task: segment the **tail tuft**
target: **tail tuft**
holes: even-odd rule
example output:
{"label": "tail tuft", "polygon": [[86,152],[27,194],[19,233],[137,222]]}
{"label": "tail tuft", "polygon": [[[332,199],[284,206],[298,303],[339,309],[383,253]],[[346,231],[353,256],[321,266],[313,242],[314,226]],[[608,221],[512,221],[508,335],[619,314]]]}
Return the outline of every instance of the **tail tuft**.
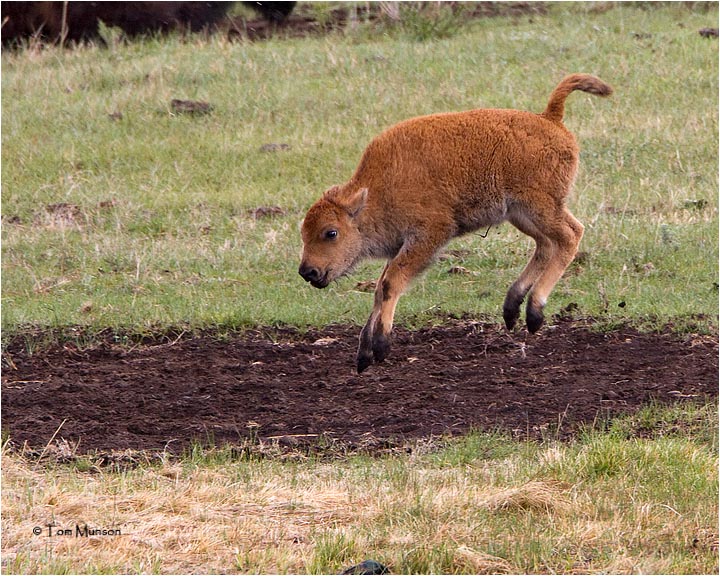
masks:
{"label": "tail tuft", "polygon": [[598,78],[587,74],[573,74],[564,78],[552,93],[546,108],[542,115],[549,120],[556,122],[561,122],[564,115],[564,106],[567,96],[573,91],[578,90],[603,97],[610,96],[613,92],[613,88]]}

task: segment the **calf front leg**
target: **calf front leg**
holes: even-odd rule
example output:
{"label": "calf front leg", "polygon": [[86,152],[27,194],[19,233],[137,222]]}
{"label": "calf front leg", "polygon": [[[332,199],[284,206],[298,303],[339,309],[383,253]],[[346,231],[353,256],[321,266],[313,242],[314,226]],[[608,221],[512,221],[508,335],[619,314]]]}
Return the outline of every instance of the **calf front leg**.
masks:
{"label": "calf front leg", "polygon": [[389,261],[379,278],[375,292],[373,310],[361,333],[357,355],[357,370],[360,374],[374,362],[381,362],[388,356],[391,346],[390,339],[397,302],[406,289],[411,280],[421,272],[431,260],[436,250],[442,243],[427,242],[422,244],[418,243],[409,248],[403,247],[396,257]]}
{"label": "calf front leg", "polygon": [[373,311],[361,333],[357,357],[357,367],[358,373],[362,372],[374,362],[382,362],[388,356],[390,349],[390,334],[392,329],[395,309],[399,298],[409,283],[411,276],[406,276],[393,260],[388,263],[378,281],[375,293]]}
{"label": "calf front leg", "polygon": [[[360,374],[373,363],[375,356],[375,348],[373,344],[375,327],[378,318],[382,307],[383,295],[382,287],[390,262],[387,263],[377,283],[375,293],[373,310],[369,318],[361,332],[359,346],[357,354],[357,370]],[[384,351],[381,352],[378,347],[378,354],[384,359],[389,351],[389,342],[386,336]]]}

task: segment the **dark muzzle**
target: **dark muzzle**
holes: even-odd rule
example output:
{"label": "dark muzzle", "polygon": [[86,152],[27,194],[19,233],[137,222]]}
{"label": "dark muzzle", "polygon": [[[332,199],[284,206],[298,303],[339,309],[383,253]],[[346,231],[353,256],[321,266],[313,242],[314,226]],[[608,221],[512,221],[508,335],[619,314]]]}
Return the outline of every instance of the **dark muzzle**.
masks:
{"label": "dark muzzle", "polygon": [[311,283],[314,287],[319,288],[324,288],[328,284],[326,280],[327,274],[321,275],[320,271],[316,268],[302,263],[298,271],[304,280]]}

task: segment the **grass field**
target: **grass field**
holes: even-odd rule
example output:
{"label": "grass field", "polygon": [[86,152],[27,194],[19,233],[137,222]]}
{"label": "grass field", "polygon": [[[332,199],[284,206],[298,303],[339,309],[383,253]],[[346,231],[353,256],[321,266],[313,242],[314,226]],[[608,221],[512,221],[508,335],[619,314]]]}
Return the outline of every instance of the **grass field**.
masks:
{"label": "grass field", "polygon": [[[651,8],[621,6],[603,11],[583,5],[554,5],[546,17],[482,20],[458,29],[451,38],[417,43],[401,34],[376,36],[361,32],[295,41],[231,44],[221,38],[151,41],[100,49],[26,51],[3,55],[2,119],[3,283],[3,330],[6,335],[31,327],[86,326],[89,332],[109,327],[135,332],[162,331],[169,325],[235,327],[263,324],[322,325],[332,322],[363,323],[372,298],[355,290],[356,282],[377,277],[382,263],[370,263],[321,294],[302,282],[296,273],[300,251],[299,224],[306,209],[327,187],[350,177],[366,144],[377,132],[404,118],[427,113],[481,107],[509,107],[542,111],[552,88],[568,72],[596,73],[617,90],[609,101],[576,93],[569,102],[565,121],[582,146],[581,168],[571,209],[586,226],[579,266],[558,286],[548,305],[550,315],[574,301],[582,314],[612,321],[675,322],[717,326],[717,148],[718,86],[716,44],[696,34],[716,13],[675,4]],[[489,232],[456,240],[449,247],[459,257],[430,269],[398,307],[398,323],[420,324],[446,314],[487,314],[498,320],[503,294],[529,257],[533,242],[506,224]],[[170,112],[172,98],[205,100],[215,106],[212,114],[199,118]],[[276,205],[283,215],[255,220],[249,210]],[[478,274],[452,277],[446,270],[456,263]],[[289,144],[290,150],[263,152],[268,143]]]}
{"label": "grass field", "polygon": [[[300,327],[364,323],[373,299],[355,283],[376,278],[383,263],[369,263],[321,293],[297,276],[301,245],[298,228],[306,209],[328,187],[350,177],[368,140],[397,121],[420,114],[483,107],[507,107],[542,111],[552,89],[567,72],[592,72],[615,87],[608,100],[575,93],[568,102],[565,122],[581,143],[581,167],[570,209],[587,226],[579,258],[548,300],[547,317],[574,303],[578,315],[594,317],[602,328],[619,323],[718,334],[718,45],[696,32],[718,22],[717,3],[567,3],[549,5],[548,13],[449,23],[439,31],[419,17],[395,28],[358,27],[323,37],[233,44],[219,36],[157,39],[67,50],[34,47],[2,55],[2,339],[24,337],[31,348],[60,333],[92,346],[94,335],[108,328],[123,334],[156,334],[179,328],[227,331],[249,326],[287,324]],[[718,414],[714,404],[668,407],[651,406],[635,416],[599,425],[571,442],[519,442],[498,434],[477,433],[451,442],[428,440],[404,455],[316,457],[244,456],[224,447],[195,450],[128,469],[96,466],[92,459],[73,458],[70,464],[38,462],[4,444],[2,459],[2,548],[4,573],[336,572],[370,557],[387,564],[394,573],[718,573]],[[503,294],[530,256],[532,242],[508,225],[452,241],[447,259],[430,268],[399,303],[396,323],[414,327],[464,313],[500,322]],[[119,528],[123,535],[79,538],[56,535],[80,522],[102,529]],[[208,101],[214,109],[206,116],[173,113],[172,98]],[[277,206],[272,217],[255,217],[253,210]],[[447,274],[453,265],[466,267],[471,275]],[[267,152],[265,144],[288,144]]]}

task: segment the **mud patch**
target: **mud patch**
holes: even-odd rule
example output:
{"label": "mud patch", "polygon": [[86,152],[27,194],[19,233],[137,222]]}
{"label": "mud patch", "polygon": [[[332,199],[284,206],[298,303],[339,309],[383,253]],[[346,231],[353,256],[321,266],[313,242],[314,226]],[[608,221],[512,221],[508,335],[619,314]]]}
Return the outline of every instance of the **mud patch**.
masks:
{"label": "mud patch", "polygon": [[2,390],[2,428],[15,445],[41,449],[52,439],[71,444],[77,453],[131,449],[180,453],[194,441],[218,444],[245,442],[250,436],[295,445],[326,439],[351,447],[389,445],[434,435],[460,435],[472,429],[507,431],[518,437],[564,437],[601,418],[632,412],[650,401],[706,400],[717,397],[718,349],[715,337],[682,338],[673,334],[642,334],[629,327],[602,334],[576,323],[562,322],[531,337],[524,332],[511,335],[498,326],[472,321],[414,331],[397,329],[391,358],[358,376],[353,370],[358,327],[334,326],[300,335],[294,330],[253,331],[221,340],[211,334],[128,350],[109,341],[86,351],[65,344],[29,356],[22,342],[9,343],[3,355]]}

